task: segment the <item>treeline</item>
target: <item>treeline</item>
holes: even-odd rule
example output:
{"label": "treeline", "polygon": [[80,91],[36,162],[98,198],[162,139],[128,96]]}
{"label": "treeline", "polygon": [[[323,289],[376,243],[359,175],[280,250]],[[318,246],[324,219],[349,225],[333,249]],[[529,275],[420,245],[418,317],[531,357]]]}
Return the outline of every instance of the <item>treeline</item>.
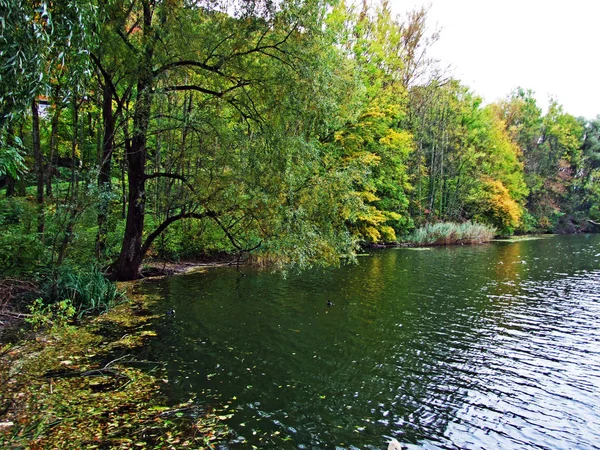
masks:
{"label": "treeline", "polygon": [[386,0],[374,7],[316,0],[236,2],[169,0],[0,0],[2,15],[0,86],[1,119],[0,166],[6,198],[1,203],[0,271],[5,275],[43,268],[100,266],[116,280],[138,277],[144,257],[190,258],[209,253],[255,254],[257,258],[302,266],[335,262],[352,255],[361,244],[398,241],[426,223],[472,221],[495,226],[500,234],[581,231],[600,219],[600,119],[588,121],[571,116],[555,101],[544,115],[531,91],[517,90],[498,103],[484,106],[480,97],[445,73],[426,51],[439,35],[428,32],[425,9],[394,17]]}

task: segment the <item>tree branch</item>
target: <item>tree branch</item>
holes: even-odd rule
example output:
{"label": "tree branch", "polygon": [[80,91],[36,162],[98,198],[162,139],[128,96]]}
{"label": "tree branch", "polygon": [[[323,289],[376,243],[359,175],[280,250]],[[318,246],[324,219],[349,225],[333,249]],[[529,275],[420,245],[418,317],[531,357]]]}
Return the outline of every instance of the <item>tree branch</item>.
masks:
{"label": "tree branch", "polygon": [[195,191],[194,186],[189,183],[186,177],[182,176],[182,175],[170,173],[162,172],[155,172],[157,173],[147,174],[145,176],[146,180],[150,179],[159,178],[159,177],[175,179],[179,180],[185,183],[188,188],[193,192]]}
{"label": "tree branch", "polygon": [[224,93],[212,90],[193,85],[182,85],[180,86],[171,86],[161,89],[165,92],[180,91],[197,91],[206,94],[211,95],[218,98],[222,98]]}
{"label": "tree branch", "polygon": [[230,241],[233,246],[241,253],[248,252],[252,251],[258,248],[263,244],[260,242],[255,246],[249,249],[242,248],[235,240],[234,236],[230,232],[228,227],[227,227],[219,220],[218,215],[213,213],[210,217],[213,219],[226,235]]}
{"label": "tree branch", "polygon": [[192,212],[188,213],[182,213],[168,218],[158,226],[158,228],[148,236],[141,247],[141,251],[142,255],[145,255],[155,239],[173,223],[180,220],[189,218],[193,218],[201,220],[207,217],[216,217],[216,213],[210,211],[206,211],[202,213],[196,213]]}
{"label": "tree branch", "polygon": [[235,53],[227,59],[232,59],[236,57],[243,56],[258,52],[263,52],[264,50],[273,49],[287,55],[285,51],[280,48],[281,45],[287,42],[290,37],[298,28],[298,24],[295,24],[289,31],[283,39],[273,44],[265,45],[260,45],[260,43],[264,37],[264,34],[255,47],[251,49],[241,52]]}
{"label": "tree branch", "polygon": [[226,94],[242,87],[250,85],[250,81],[241,81],[236,84],[222,91],[216,91],[199,86],[195,85],[189,85],[169,86],[161,89],[166,92],[177,91],[197,91],[206,94],[211,95],[218,98],[223,98]]}
{"label": "tree branch", "polygon": [[218,74],[225,77],[226,75],[220,70],[222,63],[211,65],[197,61],[191,60],[183,60],[169,63],[153,71],[154,78],[164,72],[177,67],[195,67]]}

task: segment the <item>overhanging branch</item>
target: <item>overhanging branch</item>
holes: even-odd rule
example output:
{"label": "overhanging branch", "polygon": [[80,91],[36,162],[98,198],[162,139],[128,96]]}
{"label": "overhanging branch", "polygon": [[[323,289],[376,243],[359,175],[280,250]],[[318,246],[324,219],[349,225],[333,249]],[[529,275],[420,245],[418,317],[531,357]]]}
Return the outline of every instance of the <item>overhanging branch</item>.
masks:
{"label": "overhanging branch", "polygon": [[236,242],[235,238],[231,233],[228,227],[225,226],[220,220],[217,214],[214,214],[210,216],[217,224],[222,230],[230,241],[233,246],[241,253],[248,253],[258,248],[262,245],[262,241],[258,243],[258,244],[251,248],[243,248]]}
{"label": "overhanging branch", "polygon": [[215,73],[222,76],[226,76],[220,69],[222,65],[221,63],[213,65],[208,64],[197,61],[191,60],[182,60],[169,63],[153,71],[153,76],[155,77],[168,70],[179,67],[191,67],[198,68]]}
{"label": "overhanging branch", "polygon": [[191,218],[193,218],[201,220],[207,217],[213,217],[217,215],[211,211],[206,211],[202,213],[183,213],[169,217],[165,221],[161,223],[157,229],[148,236],[141,247],[141,251],[142,255],[145,255],[155,239],[173,223],[180,220]]}
{"label": "overhanging branch", "polygon": [[227,94],[237,89],[247,86],[251,84],[249,81],[241,81],[236,84],[222,91],[217,91],[199,86],[195,85],[187,85],[169,86],[161,89],[166,92],[177,91],[195,91],[210,95],[219,98],[223,98]]}
{"label": "overhanging branch", "polygon": [[147,174],[145,176],[146,180],[150,179],[159,178],[165,178],[176,179],[181,181],[193,192],[195,191],[194,186],[189,183],[186,177],[182,176],[182,175],[164,172],[155,172],[157,173]]}

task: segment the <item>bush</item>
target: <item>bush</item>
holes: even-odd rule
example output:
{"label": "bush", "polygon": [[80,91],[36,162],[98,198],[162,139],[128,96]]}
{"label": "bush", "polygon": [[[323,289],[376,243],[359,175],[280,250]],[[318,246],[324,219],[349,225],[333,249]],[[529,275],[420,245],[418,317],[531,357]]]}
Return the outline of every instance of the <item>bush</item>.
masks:
{"label": "bush", "polygon": [[25,319],[25,322],[29,323],[35,330],[47,327],[52,327],[53,329],[64,328],[76,313],[76,310],[71,301],[67,299],[48,305],[41,298],[37,298],[32,304],[28,306],[31,315]]}

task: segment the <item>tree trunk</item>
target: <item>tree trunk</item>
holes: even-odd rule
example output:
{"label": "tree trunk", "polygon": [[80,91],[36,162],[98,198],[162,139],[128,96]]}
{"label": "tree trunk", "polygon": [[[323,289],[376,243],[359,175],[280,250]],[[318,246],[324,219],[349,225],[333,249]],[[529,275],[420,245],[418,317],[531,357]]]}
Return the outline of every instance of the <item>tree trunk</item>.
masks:
{"label": "tree trunk", "polygon": [[139,278],[141,266],[145,253],[142,249],[142,240],[144,227],[146,195],[145,190],[146,176],[145,172],[147,156],[147,133],[150,116],[152,100],[153,76],[152,69],[154,45],[157,43],[158,35],[152,31],[152,20],[153,12],[151,3],[146,0],[142,0],[143,14],[143,37],[145,41],[143,59],[139,69],[137,83],[137,96],[134,110],[133,123],[133,134],[130,144],[126,145],[126,154],[128,166],[128,207],[125,231],[120,255],[111,268],[112,270],[111,277],[116,280],[123,281]]}
{"label": "tree trunk", "polygon": [[147,156],[147,133],[151,109],[153,80],[152,66],[154,45],[157,38],[152,29],[152,8],[150,2],[142,0],[143,14],[143,29],[145,44],[143,59],[138,72],[137,89],[137,97],[134,110],[133,123],[133,135],[130,144],[126,146],[126,151],[129,193],[128,198],[128,207],[125,231],[120,255],[112,266],[112,278],[119,281],[133,280],[139,277],[144,254],[142,250],[142,240],[144,227],[146,195],[145,190],[146,176],[145,172]]}
{"label": "tree trunk", "polygon": [[70,179],[71,187],[71,199],[74,200],[76,196],[76,185],[78,181],[77,173],[77,169],[79,165],[77,155],[77,149],[79,145],[79,137],[78,133],[79,123],[79,106],[77,102],[78,100],[76,96],[74,96],[73,101],[73,120],[72,125],[73,129],[73,133],[71,157],[71,181]]}
{"label": "tree trunk", "polygon": [[10,175],[6,175],[6,197],[11,197],[15,195],[15,182],[14,178]]}
{"label": "tree trunk", "polygon": [[121,186],[122,190],[121,197],[121,219],[126,219],[127,215],[127,197],[126,172],[126,157],[124,156],[121,162]]}
{"label": "tree trunk", "polygon": [[[127,215],[125,231],[120,255],[112,266],[112,278],[118,281],[125,281],[139,278],[141,264],[144,256],[141,252],[145,213],[145,185],[146,177],[145,173],[146,155],[146,128],[140,128],[138,120],[134,119],[136,134],[133,138],[131,146],[127,152],[128,170],[128,186],[129,190]],[[139,115],[142,111],[137,111],[135,116]]]}
{"label": "tree trunk", "polygon": [[46,196],[52,196],[52,178],[54,171],[54,159],[57,153],[57,144],[59,120],[61,109],[59,103],[59,87],[55,86],[53,93],[52,102],[54,109],[51,124],[50,149],[48,160],[46,166]]}
{"label": "tree trunk", "polygon": [[33,149],[37,179],[37,194],[38,214],[37,233],[43,233],[45,228],[44,219],[44,168],[41,150],[39,119],[39,113],[37,99],[32,101],[32,139]]}
{"label": "tree trunk", "polygon": [[[25,176],[21,176],[17,182],[16,190],[18,197],[22,197],[26,196],[26,189],[27,185]],[[24,120],[19,120],[20,123],[18,131],[18,135],[22,143],[25,142]]]}
{"label": "tree trunk", "polygon": [[[15,179],[9,174],[7,174],[6,179],[6,197],[11,197],[15,195]],[[10,148],[14,146],[14,139],[10,125],[7,134],[7,144]]]}
{"label": "tree trunk", "polygon": [[103,94],[103,108],[102,112],[104,132],[103,133],[102,154],[98,179],[98,183],[100,194],[100,201],[97,220],[98,224],[98,231],[96,241],[96,248],[98,259],[101,259],[104,254],[106,246],[107,224],[108,211],[110,202],[109,197],[111,190],[111,164],[114,147],[114,140],[115,124],[112,106],[112,94],[109,84],[105,83]]}

